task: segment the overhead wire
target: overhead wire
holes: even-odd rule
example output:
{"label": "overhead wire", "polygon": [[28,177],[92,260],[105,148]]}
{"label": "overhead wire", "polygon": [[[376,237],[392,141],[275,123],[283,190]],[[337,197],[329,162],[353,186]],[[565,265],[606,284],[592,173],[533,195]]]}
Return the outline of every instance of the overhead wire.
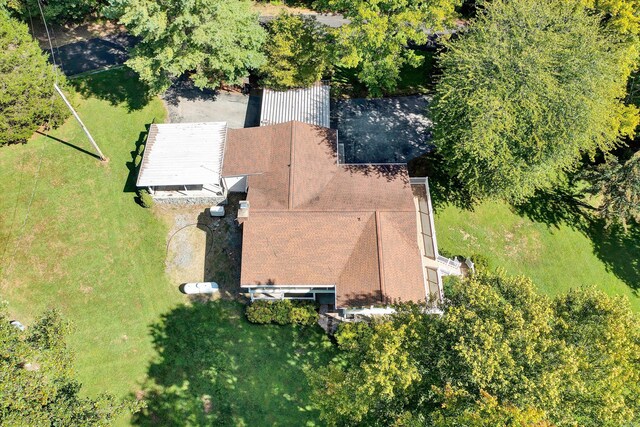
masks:
{"label": "overhead wire", "polygon": [[[6,278],[13,267],[15,258],[24,234],[24,229],[29,218],[31,209],[34,199],[40,177],[40,173],[44,157],[44,152],[47,144],[43,142],[39,154],[39,158],[34,178],[34,182],[27,206],[25,215],[17,235],[15,242],[14,250],[9,261],[9,265],[3,272]],[[45,29],[51,54],[52,66],[56,86],[59,82],[59,79],[56,59],[51,38],[41,2],[41,0],[37,0],[39,10]],[[53,116],[53,111],[55,100],[55,92],[52,92],[48,119],[45,126],[49,127]],[[48,135],[48,131],[45,127],[45,135]],[[4,252],[2,260],[4,263]],[[32,32],[34,31],[32,25]]]}

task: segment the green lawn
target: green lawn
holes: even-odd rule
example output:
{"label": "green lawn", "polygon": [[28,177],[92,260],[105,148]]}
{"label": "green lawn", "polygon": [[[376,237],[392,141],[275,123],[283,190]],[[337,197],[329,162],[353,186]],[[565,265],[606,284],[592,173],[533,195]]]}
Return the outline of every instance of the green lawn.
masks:
{"label": "green lawn", "polygon": [[[306,383],[301,373],[300,362],[305,354],[304,345],[295,344],[307,336],[292,328],[255,328],[242,321],[239,308],[195,308],[198,319],[190,318],[183,305],[185,298],[165,276],[164,263],[167,228],[151,211],[143,209],[134,202],[135,174],[130,173],[132,153],[143,139],[147,124],[164,120],[166,112],[159,99],[146,100],[136,80],[123,69],[84,77],[73,84],[86,97],[76,96],[74,102],[85,123],[110,161],[103,165],[87,152],[92,148],[73,118],[51,134],[55,139],[38,136],[25,145],[0,147],[0,299],[8,301],[12,316],[27,324],[46,307],[57,307],[76,325],[69,341],[76,353],[76,368],[86,393],[110,392],[122,397],[141,389],[148,375],[160,384],[171,383],[181,366],[185,369],[183,377],[190,381],[189,356],[198,350],[195,340],[182,344],[179,330],[171,330],[171,337],[178,340],[167,345],[175,354],[165,354],[164,359],[176,361],[171,369],[158,371],[158,325],[164,321],[186,331],[198,330],[198,336],[193,338],[207,348],[225,340],[227,349],[235,351],[222,356],[239,379],[238,391],[221,396],[234,419],[240,419],[234,405],[248,405],[254,413],[266,418],[265,412],[277,410],[281,418],[296,426],[312,416],[303,403],[306,396]],[[215,379],[217,374],[212,360],[210,379]],[[261,418],[251,415],[252,424],[259,426]],[[26,211],[38,176],[28,217]],[[227,319],[221,320],[215,314],[226,313]],[[193,324],[196,320],[206,322],[201,325]],[[265,401],[266,395],[275,402]]]}
{"label": "green lawn", "polygon": [[254,325],[247,322],[241,304],[228,301],[218,301],[212,303],[178,307],[167,314],[150,329],[158,354],[149,368],[150,380],[144,387],[148,408],[136,417],[135,422],[142,425],[290,426],[318,425],[318,412],[313,409],[304,370],[308,368],[321,368],[333,354],[333,346],[320,327],[305,328],[271,325]]}
{"label": "green lawn", "polygon": [[[640,311],[640,297],[637,290],[640,286],[640,230],[631,230],[629,234],[624,235],[613,230],[607,234],[596,222],[585,226],[583,221],[578,222],[558,220],[557,216],[563,216],[562,209],[557,209],[541,200],[531,220],[526,214],[519,215],[504,202],[484,202],[473,211],[463,210],[449,205],[438,210],[434,216],[440,252],[452,255],[464,255],[481,254],[488,258],[491,268],[500,267],[512,274],[521,274],[532,278],[541,291],[551,295],[584,285],[593,285],[612,295],[627,295],[634,310]],[[548,221],[550,216],[554,221]]]}

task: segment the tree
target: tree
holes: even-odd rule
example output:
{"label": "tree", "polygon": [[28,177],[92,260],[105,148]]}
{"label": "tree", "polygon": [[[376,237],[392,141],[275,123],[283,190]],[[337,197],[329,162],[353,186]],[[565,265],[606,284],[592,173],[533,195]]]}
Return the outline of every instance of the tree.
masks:
{"label": "tree", "polygon": [[598,212],[608,225],[621,224],[624,229],[628,228],[629,222],[634,221],[640,224],[640,152],[636,152],[629,160],[622,164],[614,157],[607,162],[586,173],[586,178],[591,184],[589,192],[593,194],[602,196]]}
{"label": "tree", "polygon": [[315,399],[324,418],[334,425],[365,425],[508,426],[608,426],[635,425],[640,422],[640,320],[631,310],[627,300],[590,289],[576,290],[552,299],[538,294],[531,280],[521,277],[511,277],[499,273],[478,273],[463,281],[454,281],[446,291],[447,299],[441,316],[426,314],[415,304],[398,305],[396,314],[384,321],[350,324],[339,329],[336,337],[342,353],[325,371],[312,374]]}
{"label": "tree", "polygon": [[359,80],[365,84],[373,96],[380,96],[384,90],[393,90],[397,84],[402,66],[406,64],[415,67],[420,65],[423,58],[407,47],[411,43],[419,45],[426,43],[428,35],[426,30],[430,28],[440,29],[446,20],[453,17],[456,5],[462,4],[460,0],[322,0],[318,1],[320,7],[343,13],[350,23],[341,27],[337,34],[338,65],[348,68],[357,68]]}
{"label": "tree", "polygon": [[96,398],[80,397],[81,384],[73,378],[72,358],[65,341],[70,328],[69,323],[63,320],[57,311],[48,311],[24,332],[9,324],[9,320],[6,305],[1,305],[0,310],[0,388],[0,424],[7,426],[43,425],[103,426],[110,425],[114,417],[126,410],[136,410],[139,405],[132,402],[119,401],[109,395],[101,395]]}
{"label": "tree", "polygon": [[260,71],[264,74],[263,85],[278,89],[285,89],[297,87],[308,87],[323,77],[331,65],[328,33],[314,18],[282,13],[276,19],[269,23],[268,30],[268,37],[265,47],[266,61]]}
{"label": "tree", "polygon": [[[43,14],[49,24],[53,23],[62,24],[83,22],[90,14],[99,12],[105,6],[106,0],[51,0],[44,2],[41,0]],[[13,14],[25,21],[35,17],[40,18],[40,8],[38,4],[38,0],[0,0],[0,6],[4,3],[5,7],[10,10]]]}
{"label": "tree", "polygon": [[420,378],[416,367],[411,361],[406,347],[408,327],[404,325],[397,327],[389,322],[374,322],[370,325],[363,323],[350,323],[342,324],[337,335],[338,347],[345,351],[343,359],[330,365],[325,372],[310,373],[310,381],[314,390],[314,399],[321,408],[321,417],[330,425],[391,425],[396,419],[408,416],[403,408],[408,389]]}
{"label": "tree", "polygon": [[460,404],[452,391],[448,390],[445,402],[440,409],[436,410],[432,417],[433,427],[546,427],[552,427],[541,411],[530,408],[522,410],[512,405],[503,405],[494,397],[485,392],[481,391],[479,400],[473,405]]}
{"label": "tree", "polygon": [[638,108],[623,104],[626,81],[630,72],[627,49],[618,46],[605,36],[596,18],[569,2],[524,0],[498,0],[487,3],[477,19],[460,38],[446,43],[447,51],[441,57],[442,76],[438,84],[432,109],[435,126],[435,143],[444,158],[447,170],[478,197],[500,197],[519,202],[540,189],[548,189],[566,179],[566,173],[576,169],[583,155],[593,156],[596,150],[609,151],[625,136],[632,136],[638,121]]}
{"label": "tree", "polygon": [[581,0],[581,3],[586,7],[602,15],[604,22],[612,27],[617,33],[623,37],[630,36],[640,36],[640,1],[636,0]]}
{"label": "tree", "polygon": [[161,93],[169,87],[173,79],[188,71],[190,76],[198,88],[216,88],[223,82],[235,84],[247,75],[250,69],[258,69],[265,59],[260,49],[265,38],[264,30],[260,26],[248,0],[187,0],[179,2],[168,0],[116,0],[115,8],[120,10],[120,20],[132,34],[141,38],[126,64],[140,75],[141,80],[149,85],[153,93]]}
{"label": "tree", "polygon": [[[6,12],[0,11],[0,88],[0,145],[24,142],[42,125],[54,126],[60,124],[68,115],[66,108],[55,92],[53,86],[56,79],[55,73],[36,42],[30,36],[26,25],[8,16]],[[65,81],[64,76],[58,75],[59,82],[62,87]]]}

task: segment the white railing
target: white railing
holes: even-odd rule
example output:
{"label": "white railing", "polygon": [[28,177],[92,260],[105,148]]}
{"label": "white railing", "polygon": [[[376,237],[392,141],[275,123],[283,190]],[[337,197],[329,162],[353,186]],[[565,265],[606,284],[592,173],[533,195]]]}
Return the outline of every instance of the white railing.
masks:
{"label": "white railing", "polygon": [[446,265],[447,266],[457,269],[459,269],[461,265],[461,262],[459,261],[448,258],[438,254],[436,260],[441,263]]}

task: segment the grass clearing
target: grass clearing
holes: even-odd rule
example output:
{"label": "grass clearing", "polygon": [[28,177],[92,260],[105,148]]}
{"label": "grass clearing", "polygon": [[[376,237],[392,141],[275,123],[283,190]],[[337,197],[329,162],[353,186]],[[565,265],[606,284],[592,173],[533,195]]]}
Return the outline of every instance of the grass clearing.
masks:
{"label": "grass clearing", "polygon": [[158,355],[149,367],[149,379],[143,391],[149,406],[133,420],[135,424],[145,425],[288,426],[317,425],[318,412],[312,408],[305,370],[323,366],[334,354],[334,347],[318,325],[308,328],[272,325],[253,325],[246,320],[242,305],[232,301],[218,301],[179,307],[164,315],[161,320],[151,327],[151,333]]}
{"label": "grass clearing", "polygon": [[560,221],[548,225],[545,221],[532,219],[525,215],[520,215],[504,202],[484,202],[472,211],[463,210],[449,205],[437,210],[435,217],[439,249],[444,253],[452,255],[465,255],[480,254],[487,257],[492,268],[504,268],[509,274],[520,274],[530,277],[542,292],[553,295],[584,285],[596,287],[611,295],[627,295],[635,312],[640,310],[640,231],[635,229],[625,236],[613,230],[606,234],[597,224],[591,224],[587,227]]}
{"label": "grass clearing", "polygon": [[[223,404],[239,421],[241,412],[252,412],[248,419],[264,425],[259,417],[279,417],[294,426],[317,416],[303,405],[307,391],[301,368],[306,346],[321,339],[316,332],[303,333],[287,327],[275,328],[246,325],[238,305],[184,305],[187,300],[165,274],[165,254],[168,225],[151,210],[141,208],[134,202],[135,176],[132,153],[144,139],[147,124],[164,120],[166,112],[159,98],[145,100],[136,78],[123,68],[85,77],[73,82],[80,93],[73,101],[83,120],[110,161],[104,165],[90,154],[91,147],[79,126],[72,118],[48,137],[38,136],[25,145],[0,148],[0,290],[0,298],[9,302],[10,315],[27,325],[47,307],[58,307],[76,326],[69,340],[76,354],[76,369],[86,394],[108,392],[125,397],[140,390],[150,376],[157,385],[172,383],[180,371],[188,381],[199,381],[199,371],[189,366],[192,354],[205,355],[196,349],[202,342],[202,349],[222,348],[226,355],[219,355],[237,378],[235,391],[222,395]],[[157,332],[163,323],[174,328],[166,331],[171,339],[160,346]],[[226,373],[211,369],[207,373],[209,380],[231,380]],[[157,367],[159,357],[176,362],[171,369],[163,370]],[[182,405],[192,405],[191,395],[173,409],[181,414]],[[28,216],[27,211],[37,174],[38,178]],[[161,356],[156,352],[161,348],[168,351]],[[236,409],[241,403],[249,408]],[[319,343],[317,353],[323,354]]]}

